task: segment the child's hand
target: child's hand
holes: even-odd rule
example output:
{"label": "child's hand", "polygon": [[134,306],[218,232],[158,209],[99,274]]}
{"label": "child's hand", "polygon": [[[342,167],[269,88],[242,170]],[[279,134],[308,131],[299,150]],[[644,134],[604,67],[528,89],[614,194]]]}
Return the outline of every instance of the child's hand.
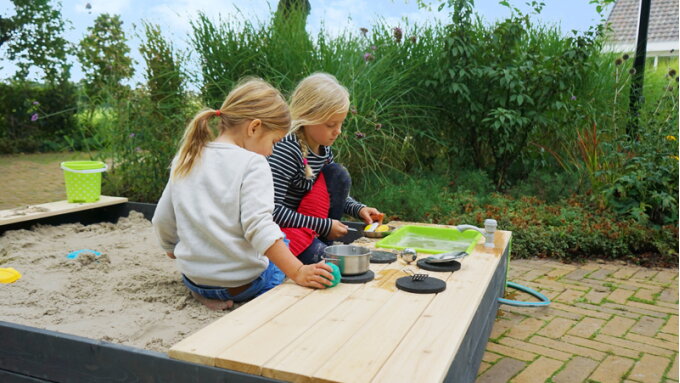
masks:
{"label": "child's hand", "polygon": [[327,239],[332,240],[339,238],[347,234],[348,230],[348,226],[337,220],[332,220],[332,224],[331,229],[328,235],[327,234]]}
{"label": "child's hand", "polygon": [[376,208],[370,207],[363,207],[359,212],[359,216],[366,224],[370,224],[374,222],[374,220],[371,216],[377,216],[381,214]]}
{"label": "child's hand", "polygon": [[333,277],[331,273],[332,271],[331,267],[327,265],[324,261],[319,262],[319,263],[307,265],[302,265],[298,270],[293,281],[302,286],[321,289],[331,285]]}
{"label": "child's hand", "polygon": [[166,252],[166,254],[169,258],[174,259],[176,259],[175,255],[173,254],[175,253],[170,252]]}

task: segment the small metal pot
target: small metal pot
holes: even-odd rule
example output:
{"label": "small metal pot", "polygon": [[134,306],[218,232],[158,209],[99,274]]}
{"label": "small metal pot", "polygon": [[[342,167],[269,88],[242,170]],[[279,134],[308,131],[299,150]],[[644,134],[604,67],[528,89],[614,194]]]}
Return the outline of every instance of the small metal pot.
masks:
{"label": "small metal pot", "polygon": [[369,269],[370,259],[371,253],[370,249],[364,247],[352,245],[337,245],[326,247],[325,252],[325,258],[327,262],[335,264],[339,269],[342,275],[356,275],[366,273]]}

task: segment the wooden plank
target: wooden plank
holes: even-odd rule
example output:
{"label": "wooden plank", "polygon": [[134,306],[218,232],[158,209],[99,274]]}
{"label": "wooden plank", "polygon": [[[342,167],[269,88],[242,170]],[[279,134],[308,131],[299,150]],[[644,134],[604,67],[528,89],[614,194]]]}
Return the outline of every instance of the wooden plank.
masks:
{"label": "wooden plank", "polygon": [[[456,272],[449,281],[447,289],[435,297],[382,367],[372,381],[377,382],[438,382],[443,381],[463,339],[473,317],[501,259],[492,251],[476,252],[466,260],[466,272]],[[501,253],[510,239],[510,232],[502,232],[499,241]]]}
{"label": "wooden plank", "polygon": [[[245,338],[233,344],[216,358],[216,366],[258,375],[262,375],[262,366],[279,353],[289,344],[327,315],[332,310],[356,291],[375,281],[365,284],[340,284],[330,289],[317,290],[302,299],[280,314],[251,333]],[[386,265],[371,265],[371,269],[378,272]]]}
{"label": "wooden plank", "polygon": [[[386,303],[381,306],[361,328],[351,334],[346,343],[337,349],[331,349],[332,355],[321,367],[317,367],[313,375],[313,382],[369,382],[374,376],[434,298],[436,294],[412,294],[397,289]],[[456,273],[437,273],[429,272],[430,276],[446,280],[454,277]],[[464,259],[462,270],[466,270]],[[406,274],[398,273],[397,278]]]}
{"label": "wooden plank", "polygon": [[38,219],[53,216],[86,210],[107,206],[125,203],[129,200],[124,197],[101,196],[99,201],[91,203],[68,203],[66,200],[35,205],[30,205],[12,209],[0,211],[0,226],[20,222]]}
{"label": "wooden plank", "polygon": [[297,285],[292,281],[288,281],[260,296],[250,302],[229,313],[171,347],[168,354],[171,358],[208,365],[215,366],[216,357],[233,344],[246,337],[256,329],[274,318],[304,297],[310,294],[314,290]]}

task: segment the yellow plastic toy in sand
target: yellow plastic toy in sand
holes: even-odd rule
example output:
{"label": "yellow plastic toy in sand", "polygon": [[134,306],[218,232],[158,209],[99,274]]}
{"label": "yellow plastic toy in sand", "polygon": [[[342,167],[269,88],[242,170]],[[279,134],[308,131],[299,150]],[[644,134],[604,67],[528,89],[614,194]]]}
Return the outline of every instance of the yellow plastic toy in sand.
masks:
{"label": "yellow plastic toy in sand", "polygon": [[12,283],[21,278],[21,273],[16,270],[15,269],[10,267],[11,268],[0,268],[0,283],[7,284]]}

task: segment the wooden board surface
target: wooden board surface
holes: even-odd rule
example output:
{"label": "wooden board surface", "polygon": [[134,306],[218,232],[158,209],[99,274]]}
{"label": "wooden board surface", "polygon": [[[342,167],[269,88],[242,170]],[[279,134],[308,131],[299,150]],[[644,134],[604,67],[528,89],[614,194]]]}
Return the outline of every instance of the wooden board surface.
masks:
{"label": "wooden board surface", "polygon": [[99,201],[91,203],[68,203],[66,200],[42,204],[22,206],[17,208],[0,211],[0,226],[20,222],[64,214],[96,208],[100,207],[124,203],[129,200],[123,197],[101,196]]}
{"label": "wooden board surface", "polygon": [[[510,232],[498,231],[495,249],[487,249],[481,240],[473,253],[462,261],[462,269],[454,273],[425,272],[431,276],[447,281],[447,290],[438,294],[411,294],[396,289],[395,280],[406,275],[405,269],[421,272],[414,264],[407,266],[400,260],[391,264],[371,264],[377,279],[365,284],[342,284],[335,288],[324,290],[299,289],[308,293],[294,295],[284,302],[273,296],[296,285],[287,282],[224,317],[174,346],[169,353],[171,357],[287,381],[302,382],[391,382],[442,381],[446,375],[511,236]],[[363,240],[356,244],[373,248],[376,240]]]}

